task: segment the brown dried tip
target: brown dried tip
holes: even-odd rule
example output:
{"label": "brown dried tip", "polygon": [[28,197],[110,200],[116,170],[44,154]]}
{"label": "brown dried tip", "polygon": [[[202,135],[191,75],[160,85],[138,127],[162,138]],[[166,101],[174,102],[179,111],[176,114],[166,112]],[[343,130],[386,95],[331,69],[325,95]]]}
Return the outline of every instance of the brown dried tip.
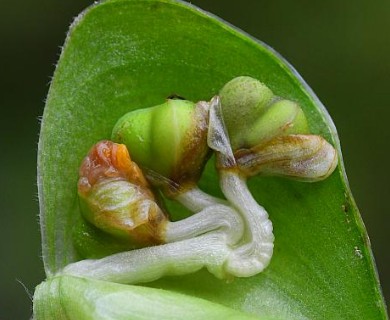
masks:
{"label": "brown dried tip", "polygon": [[132,162],[127,147],[123,144],[119,144],[108,140],[104,140],[95,144],[84,159],[79,171],[79,192],[85,193],[95,184],[101,179],[121,177],[129,181],[129,182],[144,188],[150,188],[141,170],[136,163]]}

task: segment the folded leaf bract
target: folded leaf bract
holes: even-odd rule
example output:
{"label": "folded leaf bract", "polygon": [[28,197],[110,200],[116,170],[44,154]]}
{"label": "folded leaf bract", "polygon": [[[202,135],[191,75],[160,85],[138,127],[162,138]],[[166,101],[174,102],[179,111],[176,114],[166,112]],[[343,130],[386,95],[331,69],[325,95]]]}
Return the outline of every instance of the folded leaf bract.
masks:
{"label": "folded leaf bract", "polygon": [[[161,104],[170,95],[177,94],[193,101],[208,100],[228,81],[237,76],[246,75],[256,78],[268,85],[276,95],[298,102],[307,116],[311,132],[323,136],[340,151],[338,137],[331,119],[315,95],[291,66],[269,47],[218,19],[188,4],[171,0],[110,0],[93,5],[78,17],[71,27],[52,81],[44,114],[39,145],[38,174],[44,261],[48,277],[77,258],[72,241],[72,226],[79,217],[79,212],[76,194],[78,167],[91,146],[99,140],[110,138],[112,128],[118,119],[130,110]],[[253,178],[249,184],[252,193],[267,210],[274,225],[275,241],[274,257],[266,271],[256,276],[225,283],[202,271],[192,275],[162,279],[149,285],[196,296],[256,315],[281,319],[385,319],[386,314],[368,239],[359,214],[349,190],[342,161],[338,169],[325,181],[308,184],[276,178]],[[207,165],[200,186],[209,193],[219,195],[215,170],[211,162]],[[175,207],[175,216],[180,217],[180,210]]]}

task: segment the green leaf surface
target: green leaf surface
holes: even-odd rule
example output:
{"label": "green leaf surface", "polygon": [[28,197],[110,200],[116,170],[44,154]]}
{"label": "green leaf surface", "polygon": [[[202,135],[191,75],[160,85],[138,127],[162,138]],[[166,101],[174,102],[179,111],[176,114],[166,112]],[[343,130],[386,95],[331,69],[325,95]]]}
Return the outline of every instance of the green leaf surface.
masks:
{"label": "green leaf surface", "polygon": [[[267,84],[276,95],[298,102],[307,116],[311,132],[323,136],[340,150],[337,133],[327,112],[311,90],[289,64],[269,47],[218,19],[186,3],[168,0],[110,0],[91,6],[75,20],[67,37],[50,89],[44,114],[39,145],[38,174],[44,261],[47,275],[52,275],[66,265],[79,259],[73,247],[72,228],[79,216],[76,188],[80,163],[92,145],[101,139],[110,139],[111,131],[117,120],[128,111],[160,104],[171,94],[177,94],[193,101],[208,100],[228,81],[237,76],[246,75],[254,77]],[[203,271],[188,276],[164,278],[148,285],[195,296],[255,315],[277,319],[387,319],[386,312],[367,235],[348,186],[340,154],[340,166],[326,181],[311,184],[276,178],[253,178],[248,183],[254,196],[267,210],[274,225],[275,243],[274,255],[269,267],[259,275],[226,283]],[[220,196],[214,164],[209,161],[200,184],[206,192]],[[175,216],[180,216],[180,206],[171,206]]]}

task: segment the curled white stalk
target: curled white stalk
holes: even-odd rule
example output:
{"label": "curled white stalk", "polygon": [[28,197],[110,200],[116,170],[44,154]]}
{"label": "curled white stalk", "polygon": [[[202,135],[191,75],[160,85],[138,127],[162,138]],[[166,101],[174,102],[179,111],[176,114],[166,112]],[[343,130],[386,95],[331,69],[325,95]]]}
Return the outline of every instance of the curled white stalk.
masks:
{"label": "curled white stalk", "polygon": [[157,204],[151,191],[138,166],[132,162],[125,146],[108,141],[101,141],[93,147],[81,166],[79,184],[79,194],[82,213],[89,222],[111,234],[123,237],[127,234],[134,243],[165,244],[114,254],[98,260],[85,260],[68,265],[61,273],[125,283],[134,283],[152,281],[165,275],[180,275],[194,272],[204,267],[219,278],[229,276],[242,276],[242,274],[230,268],[235,246],[242,239],[244,231],[243,222],[239,214],[223,201],[206,194],[196,187],[182,192],[177,195],[179,201],[196,213],[188,218],[175,222],[169,221]]}
{"label": "curled white stalk", "polygon": [[136,283],[152,281],[164,276],[175,275],[182,275],[195,272],[204,267],[218,278],[225,278],[231,276],[244,276],[230,267],[231,260],[235,258],[233,247],[243,236],[243,224],[241,219],[231,207],[224,205],[212,205],[190,217],[177,222],[169,222],[165,225],[164,240],[166,244],[119,253],[97,260],[85,260],[68,265],[61,273],[122,283]]}
{"label": "curled white stalk", "polygon": [[227,244],[226,234],[222,232],[214,232],[202,236],[158,246],[150,247],[119,253],[100,259],[95,260],[89,259],[70,264],[63,269],[59,274],[65,274],[109,281],[114,282],[132,284],[154,281],[164,276],[175,275],[182,275],[195,272],[205,267],[218,278],[225,278],[227,275],[223,265],[231,253],[231,250]]}
{"label": "curled white stalk", "polygon": [[274,239],[272,222],[268,218],[268,214],[265,209],[256,202],[247,187],[245,179],[235,172],[231,171],[220,171],[220,180],[221,188],[226,197],[231,203],[241,214],[246,226],[246,238],[244,238],[244,243],[239,246],[234,252],[235,258],[231,260],[233,264],[230,267],[230,269],[247,277],[254,275],[264,270],[270,262],[273,252],[273,243]]}
{"label": "curled white stalk", "polygon": [[217,232],[222,231],[226,236],[226,243],[230,245],[234,245],[242,238],[244,230],[241,217],[231,207],[224,205],[212,205],[205,208],[199,212],[185,219],[179,221],[167,223],[165,231],[165,242],[169,243],[192,238],[208,233]]}
{"label": "curled white stalk", "polygon": [[174,198],[177,201],[184,205],[185,207],[193,212],[197,212],[208,207],[219,204],[223,204],[227,205],[228,203],[226,200],[220,199],[212,196],[206,193],[201,190],[196,185],[188,190],[183,191],[178,193]]}
{"label": "curled white stalk", "polygon": [[162,176],[156,172],[146,169],[147,177],[157,185],[165,187],[170,186],[172,198],[180,203],[195,214],[192,216],[182,220],[174,222],[167,221],[164,241],[168,243],[191,238],[206,233],[222,229],[226,230],[230,244],[237,242],[242,238],[244,230],[242,220],[239,213],[231,207],[228,201],[212,196],[204,192],[195,184],[188,188],[181,188],[180,185],[166,177]]}
{"label": "curled white stalk", "polygon": [[190,217],[177,222],[168,222],[165,227],[164,239],[166,244],[119,253],[97,260],[85,260],[68,265],[61,273],[77,276],[93,278],[115,282],[132,284],[152,281],[164,276],[175,275],[182,275],[195,272],[205,267],[218,278],[224,278],[232,276],[239,277],[245,276],[240,269],[231,268],[236,258],[233,247],[241,240],[243,233],[243,223],[239,215],[229,206],[219,204],[210,206]]}
{"label": "curled white stalk", "polygon": [[272,224],[265,209],[256,202],[247,187],[245,178],[241,175],[236,163],[223,120],[219,97],[217,96],[210,101],[210,115],[209,122],[208,143],[209,147],[217,152],[217,166],[219,170],[221,189],[228,200],[238,211],[241,215],[245,223],[245,232],[246,236],[243,243],[239,247],[234,250],[235,259],[233,259],[230,268],[246,276],[251,276],[260,272],[269,264],[273,251],[273,245],[274,237],[272,231]]}
{"label": "curled white stalk", "polygon": [[230,205],[228,201],[209,195],[203,191],[195,184],[188,188],[183,188],[177,183],[151,170],[146,169],[148,179],[153,180],[154,184],[162,186],[168,189],[166,186],[170,187],[171,193],[170,197],[184,206],[195,214],[185,219],[173,222],[169,221],[166,223],[164,236],[163,238],[164,242],[168,243],[191,238],[210,232],[222,229],[226,231],[229,241],[229,245],[239,241],[243,235],[244,230],[243,226],[243,222],[240,216]]}

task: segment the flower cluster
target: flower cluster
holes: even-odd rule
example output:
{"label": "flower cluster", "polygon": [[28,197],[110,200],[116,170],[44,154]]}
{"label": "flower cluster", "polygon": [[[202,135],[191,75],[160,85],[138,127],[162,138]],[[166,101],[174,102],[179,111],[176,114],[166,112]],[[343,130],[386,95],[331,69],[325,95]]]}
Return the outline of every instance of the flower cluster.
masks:
{"label": "flower cluster", "polygon": [[[96,232],[91,235],[83,229],[84,238],[90,238],[102,234],[97,241],[101,243],[101,247],[112,246],[111,252],[96,259],[96,249],[84,249],[82,254],[86,259],[68,265],[60,273],[124,283],[136,283],[152,281],[167,275],[181,275],[194,272],[205,267],[218,278],[247,277],[257,274],[269,265],[273,252],[274,237],[272,224],[265,209],[255,201],[246,184],[247,178],[256,175],[275,175],[305,181],[318,181],[326,178],[334,171],[338,162],[336,150],[322,137],[310,134],[307,120],[300,106],[295,102],[277,97],[266,85],[251,77],[239,77],[228,82],[210,102],[201,101],[197,103],[172,98],[159,106],[133,111],[119,119],[113,130],[111,140],[101,141],[94,145],[81,165],[78,191],[83,223]],[[214,152],[221,190],[226,199],[216,198],[202,191],[198,185],[204,166]],[[163,206],[162,197],[167,197],[180,203],[194,214],[175,223],[169,219],[169,214]],[[115,241],[122,245],[111,246]]]}

